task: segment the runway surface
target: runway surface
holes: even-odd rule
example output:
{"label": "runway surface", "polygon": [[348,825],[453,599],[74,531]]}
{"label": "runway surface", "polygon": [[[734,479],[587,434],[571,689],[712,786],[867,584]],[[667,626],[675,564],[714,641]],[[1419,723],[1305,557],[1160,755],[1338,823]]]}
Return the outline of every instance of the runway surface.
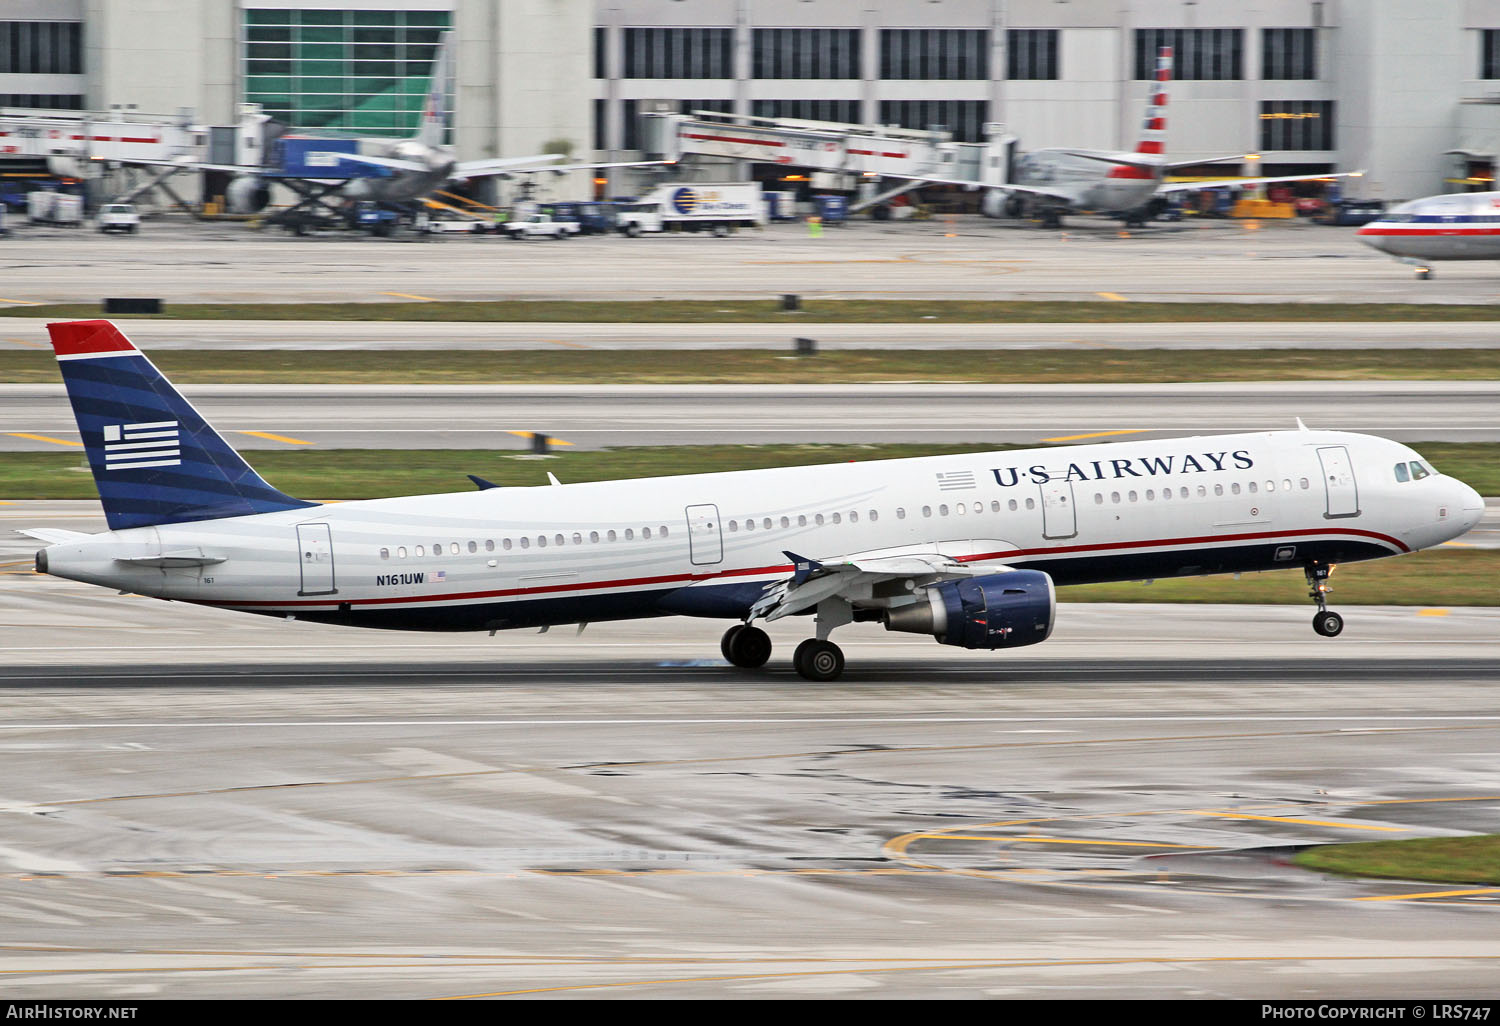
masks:
{"label": "runway surface", "polygon": [[[776,653],[763,671],[736,671],[717,656],[718,622],[678,618],[489,637],[367,632],[164,603],[29,573],[30,540],[6,533],[0,560],[0,964],[9,997],[117,998],[631,996],[663,998],[1045,998],[1494,997],[1500,888],[1327,878],[1289,866],[1290,852],[1308,844],[1499,831],[1500,609],[1349,607],[1340,639],[1316,638],[1305,606],[1062,605],[1053,639],[1012,654],[970,653],[859,624],[838,632],[850,669],[837,684],[812,686],[792,674],[787,656],[806,624],[771,624]],[[71,503],[0,507],[4,522],[91,529],[97,508]]]}
{"label": "runway surface", "polygon": [[149,221],[138,235],[107,237],[91,232],[22,227],[0,243],[0,300],[25,302],[96,301],[109,296],[151,296],[174,302],[579,299],[583,300],[769,298],[792,292],[808,297],[1169,301],[1180,302],[1493,302],[1500,293],[1500,275],[1491,261],[1441,263],[1432,281],[1416,281],[1411,269],[1357,242],[1355,230],[1303,223],[1210,221],[1158,225],[1125,234],[1106,220],[1080,219],[1061,232],[968,216],[920,222],[855,222],[812,239],[801,225],[779,224],[726,239],[692,235],[651,238],[593,237],[557,243],[516,243],[489,236],[441,236],[392,241],[343,234],[301,240],[239,224],[185,224],[164,220]]}
{"label": "runway surface", "polygon": [[1288,866],[1290,851],[1307,844],[1500,830],[1500,711],[1492,685],[1500,663],[1500,613],[1354,609],[1342,639],[1316,639],[1301,608],[1065,606],[1055,639],[1016,658],[948,651],[923,639],[849,630],[850,674],[836,685],[807,686],[784,665],[797,625],[775,624],[778,653],[764,672],[734,671],[716,657],[717,624],[677,620],[488,639],[371,635],[160,604],[48,579],[6,580],[6,679],[0,686],[0,818],[0,965],[9,998],[483,997],[487,996],[1013,998],[1493,997],[1500,888],[1331,879]]}
{"label": "runway surface", "polygon": [[[705,324],[685,323],[588,323],[257,321],[115,319],[133,342],[144,351],[233,349],[386,350],[542,350],[579,347],[610,350],[710,350],[737,349],[794,350],[797,338],[811,338],[823,350],[892,349],[940,350],[1057,349],[1087,354],[1098,349],[1424,349],[1445,348],[1490,349],[1500,345],[1500,333],[1492,322],[1134,323],[827,324],[802,322],[771,314],[775,322]],[[47,348],[46,318],[6,318],[0,321],[0,343],[35,348]]]}
{"label": "runway surface", "polygon": [[[1294,428],[1300,416],[1308,426],[1374,433],[1401,440],[1489,441],[1500,438],[1500,381],[1469,382],[1323,382],[1131,385],[763,385],[566,386],[206,385],[183,388],[184,394],[213,425],[245,450],[313,444],[331,448],[427,448],[525,449],[530,442],[514,432],[540,431],[582,448],[633,445],[801,442],[1032,442],[1110,432],[1141,438]],[[77,428],[62,385],[0,385],[0,451],[48,451],[78,442]]]}

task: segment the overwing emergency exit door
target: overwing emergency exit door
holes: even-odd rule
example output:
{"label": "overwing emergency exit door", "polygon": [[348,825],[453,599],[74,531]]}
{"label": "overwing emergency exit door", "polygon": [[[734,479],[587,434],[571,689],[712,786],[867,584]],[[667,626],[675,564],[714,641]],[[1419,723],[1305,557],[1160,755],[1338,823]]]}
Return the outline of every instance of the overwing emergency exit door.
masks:
{"label": "overwing emergency exit door", "polygon": [[723,560],[723,552],[721,528],[717,507],[712,503],[686,507],[691,562],[696,565],[716,564]]}
{"label": "overwing emergency exit door", "polygon": [[1343,446],[1318,447],[1317,452],[1321,467],[1326,496],[1326,508],[1325,517],[1330,519],[1360,516],[1357,487],[1347,447]]}
{"label": "overwing emergency exit door", "polygon": [[332,549],[330,526],[325,523],[297,525],[301,582],[300,595],[332,594],[336,592],[334,560]]}

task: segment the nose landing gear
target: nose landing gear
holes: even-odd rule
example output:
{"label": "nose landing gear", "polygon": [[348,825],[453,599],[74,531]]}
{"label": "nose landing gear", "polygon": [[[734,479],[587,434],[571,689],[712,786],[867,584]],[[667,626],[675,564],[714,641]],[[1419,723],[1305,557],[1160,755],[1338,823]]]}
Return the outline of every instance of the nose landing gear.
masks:
{"label": "nose landing gear", "polygon": [[1309,596],[1317,603],[1318,611],[1313,620],[1313,628],[1316,633],[1325,637],[1336,637],[1342,632],[1344,625],[1343,616],[1326,608],[1326,597],[1330,589],[1327,582],[1333,568],[1329,564],[1315,562],[1305,566],[1305,576],[1310,587]]}

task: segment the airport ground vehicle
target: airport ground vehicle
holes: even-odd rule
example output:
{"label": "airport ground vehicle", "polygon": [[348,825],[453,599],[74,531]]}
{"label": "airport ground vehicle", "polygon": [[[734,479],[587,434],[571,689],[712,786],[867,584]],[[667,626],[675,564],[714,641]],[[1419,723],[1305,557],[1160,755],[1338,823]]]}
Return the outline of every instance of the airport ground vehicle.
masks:
{"label": "airport ground vehicle", "polygon": [[96,224],[100,232],[118,232],[134,234],[139,230],[140,218],[133,205],[125,203],[112,203],[101,206],[96,216]]}
{"label": "airport ground vehicle", "polygon": [[765,203],[759,183],[691,183],[662,185],[637,201],[618,203],[617,231],[632,237],[663,231],[708,231],[723,237],[736,228],[757,227],[765,224],[767,216]]}
{"label": "airport ground vehicle", "polygon": [[21,532],[48,543],[35,557],[38,572],[145,595],[285,618],[401,630],[496,630],[681,615],[734,621],[720,641],[725,660],[744,669],[765,665],[771,638],[755,623],[811,613],[816,623],[792,660],[804,679],[829,682],[843,673],[844,656],[828,635],[848,624],[869,622],[972,650],[1011,649],[1047,640],[1057,617],[1055,585],[1284,569],[1305,574],[1316,609],[1313,630],[1328,638],[1343,631],[1343,618],[1325,606],[1331,565],[1409,553],[1462,535],[1484,515],[1484,499],[1467,484],[1437,472],[1406,445],[1372,435],[1305,428],[585,483],[476,490],[321,505],[284,494],[262,479],[109,320],[49,324],[51,337],[110,530],[100,536],[44,527]]}
{"label": "airport ground vehicle", "polygon": [[508,221],[498,227],[510,238],[517,240],[544,238],[563,240],[580,232],[580,225],[577,221],[555,220],[551,214],[537,213],[518,221]]}
{"label": "airport ground vehicle", "polygon": [[34,191],[28,194],[28,220],[32,223],[75,227],[81,225],[84,219],[84,206],[83,197],[75,194],[49,191]]}
{"label": "airport ground vehicle", "polygon": [[1339,226],[1361,226],[1381,219],[1386,211],[1384,202],[1376,200],[1344,200],[1324,206],[1311,219],[1317,223]]}

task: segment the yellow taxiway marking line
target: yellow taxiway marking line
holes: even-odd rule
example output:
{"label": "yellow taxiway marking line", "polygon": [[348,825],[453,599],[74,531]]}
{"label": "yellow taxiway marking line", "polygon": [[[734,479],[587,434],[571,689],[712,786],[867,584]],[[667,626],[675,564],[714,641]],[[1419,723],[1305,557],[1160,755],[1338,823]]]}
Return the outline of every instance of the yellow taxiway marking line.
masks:
{"label": "yellow taxiway marking line", "polygon": [[1432,609],[1423,609],[1418,611],[1417,615],[1422,616],[1441,617],[1448,616],[1450,611],[1444,608],[1434,608]]}
{"label": "yellow taxiway marking line", "polygon": [[1369,896],[1355,899],[1361,901],[1399,901],[1430,898],[1439,898],[1496,893],[1500,893],[1500,888],[1484,888],[1478,889],[1417,893],[1385,896]]}
{"label": "yellow taxiway marking line", "polygon": [[1386,832],[1409,832],[1409,828],[1355,824],[1333,821],[1322,821],[1298,818],[1266,816],[1210,811],[1195,811],[1195,814],[1217,818],[1260,821],[1291,824]]}
{"label": "yellow taxiway marking line", "polygon": [[46,442],[59,445],[73,447],[83,447],[83,443],[60,439],[52,437],[37,434],[18,432],[7,433],[12,437],[16,437]]}
{"label": "yellow taxiway marking line", "polygon": [[439,301],[433,297],[427,297],[418,295],[395,292],[382,292],[381,295],[412,299],[423,301],[435,302]]}
{"label": "yellow taxiway marking line", "polygon": [[1124,297],[1114,292],[1100,291],[1095,294],[1106,299],[1123,302],[1129,301]]}
{"label": "yellow taxiway marking line", "polygon": [[49,348],[47,345],[40,343],[14,338],[6,338],[4,341],[28,347],[44,349]]}
{"label": "yellow taxiway marking line", "polygon": [[556,344],[562,346],[581,349],[588,349],[593,348],[588,345],[559,339],[544,339],[547,343]]}
{"label": "yellow taxiway marking line", "polygon": [[1042,439],[1043,442],[1053,443],[1106,437],[1145,432],[1152,429],[1121,429],[1108,431]]}
{"label": "yellow taxiway marking line", "polygon": [[1073,839],[1037,836],[957,834],[925,834],[917,836],[943,840],[961,840],[1061,844],[1166,848],[1200,850],[1211,850],[1216,846],[1175,844],[1129,841],[1111,841],[1087,839]]}
{"label": "yellow taxiway marking line", "polygon": [[[508,430],[507,433],[520,437],[530,439],[535,437],[536,433],[531,431],[513,430]],[[551,436],[547,436],[550,444],[569,446],[573,445],[573,443]]]}
{"label": "yellow taxiway marking line", "polygon": [[1448,541],[1440,544],[1443,546],[1471,548],[1478,547],[1472,543],[1467,543],[1452,541]]}
{"label": "yellow taxiway marking line", "polygon": [[0,303],[9,303],[21,305],[46,305],[39,302],[4,298],[0,298]]}
{"label": "yellow taxiway marking line", "polygon": [[239,430],[235,432],[261,438],[297,445],[311,445],[317,443],[297,439],[286,436],[264,432],[245,430]]}

